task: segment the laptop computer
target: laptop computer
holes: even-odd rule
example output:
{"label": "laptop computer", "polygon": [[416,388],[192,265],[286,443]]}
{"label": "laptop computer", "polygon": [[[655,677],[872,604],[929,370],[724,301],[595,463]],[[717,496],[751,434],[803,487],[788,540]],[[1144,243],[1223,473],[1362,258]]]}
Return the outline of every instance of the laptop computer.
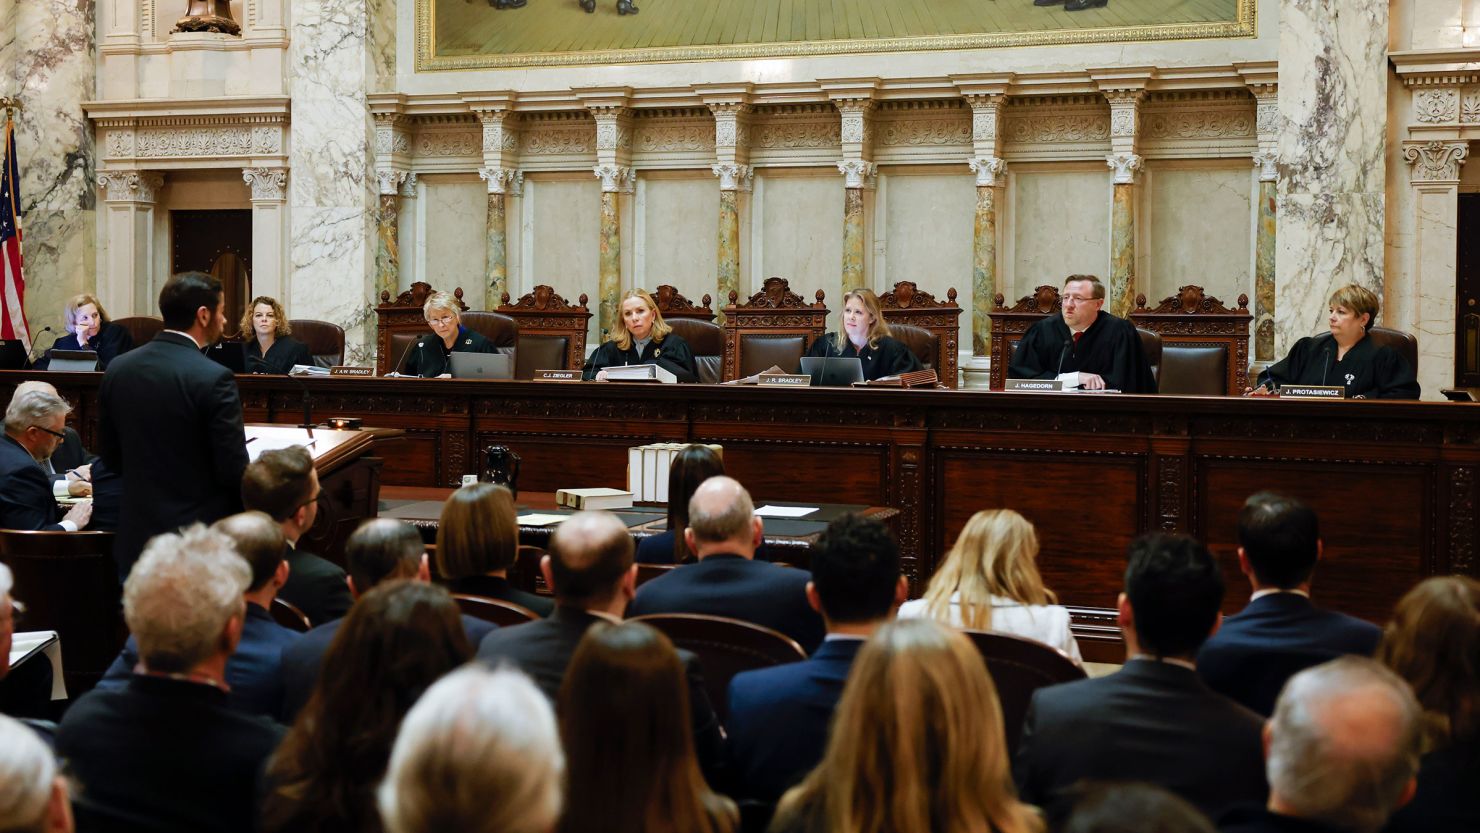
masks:
{"label": "laptop computer", "polygon": [[509,353],[489,354],[485,353],[452,352],[450,364],[453,378],[460,379],[486,379],[505,380],[513,378],[513,355]]}
{"label": "laptop computer", "polygon": [[864,380],[861,361],[858,357],[801,357],[801,372],[812,376],[812,386],[848,386]]}
{"label": "laptop computer", "polygon": [[29,358],[27,349],[20,340],[5,340],[0,342],[0,370],[20,370],[28,366]]}
{"label": "laptop computer", "polygon": [[91,350],[69,350],[53,349],[48,367],[50,371],[67,372],[92,372],[98,370],[98,356],[96,352]]}
{"label": "laptop computer", "polygon": [[232,341],[221,341],[206,348],[205,353],[208,357],[238,374],[246,373],[246,362],[245,343]]}

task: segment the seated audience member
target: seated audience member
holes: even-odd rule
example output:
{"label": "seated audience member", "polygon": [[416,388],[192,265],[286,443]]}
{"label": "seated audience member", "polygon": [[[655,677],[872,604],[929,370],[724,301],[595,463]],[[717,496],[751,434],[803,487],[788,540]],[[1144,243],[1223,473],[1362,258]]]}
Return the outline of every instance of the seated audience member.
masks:
{"label": "seated audience member", "polygon": [[1200,644],[1218,628],[1224,588],[1218,564],[1202,544],[1186,536],[1151,534],[1138,538],[1130,545],[1124,592],[1119,596],[1118,613],[1129,660],[1112,675],[1041,688],[1034,693],[1025,719],[1016,764],[1017,781],[1024,800],[1053,810],[1057,792],[1082,779],[1122,779],[1156,783],[1183,797],[1212,818],[1231,805],[1266,798],[1260,735],[1261,720],[1256,714],[1207,688],[1194,670],[1193,659]]}
{"label": "seated audience member", "polygon": [[488,670],[472,664],[451,673],[432,686],[407,713],[395,740],[385,777],[377,792],[379,810],[386,833],[546,833],[554,828],[562,808],[564,764],[555,718],[548,702],[523,675],[511,670]]}
{"label": "seated audience member", "polygon": [[810,556],[812,580],[805,589],[809,604],[822,615],[828,633],[820,648],[805,661],[740,673],[731,680],[728,696],[726,774],[733,797],[773,803],[817,765],[826,746],[828,725],[863,641],[892,616],[908,594],[908,582],[901,574],[898,547],[882,524],[848,514],[830,524]]}
{"label": "seated audience member", "polygon": [[[60,497],[70,497],[86,496],[92,493],[90,468],[98,459],[83,446],[80,436],[70,425],[61,429],[66,436],[48,458],[38,461],[52,482],[54,494]],[[13,396],[29,390],[40,390],[62,399],[54,386],[46,381],[30,380],[17,384]]]}
{"label": "seated audience member", "polygon": [[1107,782],[1082,782],[1066,791],[1064,803],[1068,818],[1050,820],[1050,829],[1055,833],[1216,833],[1213,824],[1191,804],[1165,789],[1148,783],[1111,781]]}
{"label": "seated audience member", "polygon": [[[1422,710],[1405,681],[1372,659],[1348,656],[1296,673],[1281,692],[1273,716],[1264,729],[1270,795],[1266,805],[1235,809],[1219,822],[1223,833],[1377,833],[1395,809],[1413,797],[1422,739]],[[1465,798],[1473,801],[1473,790]]]}
{"label": "seated audience member", "polygon": [[72,410],[69,404],[54,393],[34,389],[18,392],[12,396],[4,416],[4,436],[0,438],[0,528],[22,530],[76,531],[87,526],[93,508],[90,500],[81,500],[64,515],[59,509],[52,483],[41,462],[52,456],[64,439],[65,417]]}
{"label": "seated audience member", "polygon": [[54,679],[51,664],[44,656],[34,656],[16,668],[9,665],[16,621],[23,609],[11,595],[14,581],[12,572],[7,565],[0,563],[0,714],[26,719],[33,728],[50,736],[55,727],[47,719],[51,712],[51,695]]}
{"label": "seated audience member", "polygon": [[[483,638],[477,652],[478,659],[492,666],[509,661],[528,674],[552,702],[557,700],[572,657],[587,629],[602,621],[619,623],[634,594],[636,572],[631,534],[616,516],[607,512],[580,512],[558,526],[551,539],[549,554],[542,559],[541,569],[556,598],[556,610],[545,619],[499,629]],[[689,652],[679,651],[689,679],[690,718],[699,759],[706,772],[715,772],[721,750],[722,730],[704,688],[697,658]]]}
{"label": "seated audience member", "polygon": [[95,296],[87,292],[72,297],[64,307],[63,326],[67,334],[59,337],[34,365],[35,370],[48,370],[54,350],[85,350],[97,352],[98,370],[105,370],[111,361],[134,346],[130,332],[124,327],[112,322]]}
{"label": "seated audience member", "polygon": [[[419,530],[407,523],[389,518],[373,518],[362,523],[346,542],[345,551],[349,591],[357,602],[373,588],[384,582],[399,579],[430,582],[425,549]],[[318,682],[324,657],[347,617],[329,621],[310,630],[297,642],[283,650],[282,669],[284,685],[284,716],[289,723],[301,710]],[[495,624],[462,614],[460,618],[470,646],[476,646],[483,637],[497,628]]]}
{"label": "seated audience member", "polygon": [[554,601],[513,587],[507,576],[517,557],[519,531],[512,494],[507,488],[487,483],[477,483],[457,489],[445,502],[440,518],[436,538],[435,566],[439,575],[451,592],[488,597],[518,604],[544,618],[554,611]]}
{"label": "seated audience member", "polygon": [[288,374],[295,365],[314,366],[314,360],[306,345],[291,336],[292,329],[280,303],[270,296],[260,296],[252,300],[240,323],[240,331],[245,342],[245,369],[250,373],[275,374]]}
{"label": "seated audience member", "polygon": [[1034,526],[1012,509],[982,510],[973,515],[929,583],[923,598],[906,602],[899,611],[901,618],[928,617],[956,627],[1022,636],[1057,648],[1077,664],[1082,664],[1081,652],[1070,628],[1070,617],[1067,609],[1056,604],[1056,595],[1045,587],[1035,562],[1039,546]]}
{"label": "seated audience member", "polygon": [[805,588],[811,577],[806,571],[754,560],[755,553],[763,541],[763,525],[746,490],[731,477],[711,477],[697,488],[689,506],[689,524],[684,533],[686,545],[696,556],[699,563],[684,565],[644,584],[627,612],[629,616],[663,613],[708,614],[740,619],[777,630],[797,641],[810,654],[821,642],[825,632],[820,615],[808,605]]}
{"label": "seated audience member", "polygon": [[0,715],[0,830],[16,833],[70,833],[74,829],[66,779],[61,773],[52,752],[30,727],[12,718]]}
{"label": "seated audience member", "polygon": [[57,755],[67,761],[79,790],[73,801],[82,827],[96,830],[145,829],[251,832],[256,828],[258,775],[281,737],[281,728],[268,719],[231,709],[225,680],[227,663],[241,637],[245,615],[244,595],[251,581],[252,570],[226,535],[195,525],[181,532],[154,536],[133,568],[123,588],[124,617],[140,648],[141,667],[123,690],[95,690],[81,697],[66,713],[57,736]]}
{"label": "seated audience member", "polygon": [[[272,602],[287,578],[289,568],[283,557],[285,543],[277,524],[262,512],[244,512],[220,520],[210,528],[225,535],[234,542],[237,553],[246,560],[252,571],[251,583],[245,595],[246,613],[237,647],[227,663],[225,681],[229,687],[229,703],[239,711],[280,719],[284,713],[284,689],[281,658],[285,650],[292,648],[303,636],[276,623],[270,612]],[[131,635],[97,687],[107,690],[118,690],[126,688],[140,661],[136,638]]]}
{"label": "seated audience member", "polygon": [[725,474],[722,459],[714,450],[705,445],[691,444],[686,446],[676,455],[670,467],[668,489],[667,528],[664,532],[641,539],[637,545],[636,562],[648,564],[678,564],[692,561],[692,554],[686,546],[682,532],[688,526],[688,504],[695,490],[708,478]]}
{"label": "seated audience member", "polygon": [[1220,630],[1206,641],[1197,655],[1197,672],[1210,687],[1262,715],[1270,715],[1282,685],[1296,672],[1344,654],[1373,655],[1382,632],[1377,626],[1344,614],[1315,608],[1310,597],[1313,572],[1323,550],[1316,513],[1300,501],[1270,492],[1261,492],[1247,499],[1238,522],[1239,564],[1254,590],[1249,603],[1242,611],[1225,619]]}
{"label": "seated audience member", "polygon": [[883,625],[861,650],[839,703],[823,761],[799,785],[785,794],[770,829],[775,833],[894,833],[898,831],[992,831],[996,833],[1038,833],[1044,826],[1035,811],[1015,798],[997,692],[978,652],[964,635],[929,620],[904,620]]}
{"label": "seated audience member", "polygon": [[1269,367],[1261,374],[1253,395],[1269,395],[1277,385],[1343,385],[1349,398],[1418,399],[1421,393],[1415,370],[1399,352],[1390,347],[1377,345],[1368,334],[1379,313],[1379,301],[1376,295],[1365,287],[1353,284],[1339,288],[1329,299],[1328,333],[1299,339],[1284,359]]}
{"label": "seated audience member", "polygon": [[1417,790],[1412,801],[1396,812],[1385,829],[1390,833],[1456,833],[1480,830],[1480,806],[1475,787],[1480,784],[1480,582],[1466,576],[1447,576],[1426,579],[1403,597],[1383,637],[1377,658],[1410,684],[1425,715],[1425,749],[1418,775]]}
{"label": "seated audience member", "polygon": [[623,365],[654,364],[673,374],[679,383],[699,382],[696,360],[689,345],[664,321],[656,303],[649,293],[641,289],[631,289],[622,296],[618,319],[610,330],[611,339],[600,345],[587,360],[583,368],[583,380],[606,381],[606,368]]}
{"label": "seated audience member", "polygon": [[1136,328],[1130,321],[1103,312],[1107,288],[1094,275],[1070,275],[1065,280],[1061,297],[1061,313],[1048,315],[1030,327],[1009,358],[1008,379],[1055,379],[1059,374],[1077,372],[1082,388],[1119,390],[1128,393],[1157,393],[1157,382],[1142,348]]}
{"label": "seated audience member", "polygon": [[341,617],[348,611],[352,602],[345,581],[345,572],[331,561],[298,549],[298,542],[313,526],[318,514],[318,501],[321,489],[311,455],[304,446],[265,451],[247,467],[243,476],[241,490],[245,509],[265,512],[279,523],[288,545],[287,560],[292,571],[279,595],[305,614],[314,626]]}
{"label": "seated audience member", "polygon": [[270,787],[264,802],[262,831],[269,833],[280,831],[378,831],[373,790],[383,775],[401,719],[428,687],[473,656],[455,603],[444,589],[422,582],[398,580],[383,583],[360,598],[343,621],[323,662],[323,671],[308,702],[267,767]]}
{"label": "seated audience member", "polygon": [[668,637],[645,624],[631,622],[615,625],[599,623],[588,629],[577,647],[561,689],[558,709],[567,765],[567,792],[578,799],[567,803],[558,830],[564,833],[645,833],[661,830],[677,833],[729,833],[737,828],[738,812],[732,801],[710,791],[700,771],[689,724],[672,716],[689,706],[684,666]]}
{"label": "seated audience member", "polygon": [[854,289],[843,295],[843,308],[840,314],[840,329],[814,341],[807,352],[809,357],[828,357],[859,358],[864,378],[868,380],[920,370],[921,364],[917,356],[903,343],[892,337],[890,328],[883,316],[878,298],[871,289]]}
{"label": "seated audience member", "polygon": [[429,296],[423,306],[423,314],[433,331],[420,337],[405,352],[400,372],[405,375],[432,378],[451,373],[451,353],[456,352],[495,354],[501,351],[482,334],[461,325],[459,303],[451,294],[437,291]]}

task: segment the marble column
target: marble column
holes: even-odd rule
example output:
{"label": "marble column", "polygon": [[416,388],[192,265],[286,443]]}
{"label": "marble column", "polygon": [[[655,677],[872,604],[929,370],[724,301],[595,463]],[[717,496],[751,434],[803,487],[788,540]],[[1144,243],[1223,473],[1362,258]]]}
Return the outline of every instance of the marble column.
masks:
{"label": "marble column", "polygon": [[1276,260],[1275,355],[1283,355],[1297,339],[1325,329],[1326,300],[1337,287],[1355,282],[1383,296],[1385,151],[1388,114],[1388,0],[1343,0],[1339,3],[1304,0],[1281,0],[1279,14],[1279,109],[1281,120],[1279,143],[1280,175],[1277,184],[1279,229]]}
{"label": "marble column", "polygon": [[399,293],[400,277],[399,232],[399,191],[407,176],[407,172],[395,170],[377,170],[377,181],[379,196],[377,215],[377,239],[375,263],[374,295],[378,298],[381,292],[389,292],[392,298]]}
{"label": "marble column", "polygon": [[252,295],[268,295],[281,300],[285,295],[290,265],[289,250],[290,233],[287,206],[287,169],[261,167],[243,169],[243,180],[250,189],[252,210],[252,238],[253,268],[251,277]]}
{"label": "marble column", "polygon": [[976,175],[976,202],[973,233],[972,302],[972,344],[974,356],[990,356],[991,326],[990,313],[994,298],[998,291],[996,193],[999,181],[1005,171],[1005,161],[996,157],[979,157],[968,160],[969,167]]}
{"label": "marble column", "polygon": [[1134,154],[1117,154],[1107,157],[1107,163],[1114,172],[1111,220],[1111,249],[1109,282],[1107,288],[1109,312],[1117,317],[1126,318],[1133,308],[1136,289],[1135,260],[1135,227],[1136,193],[1135,176],[1142,166],[1142,158]]}
{"label": "marble column", "polygon": [[[99,173],[98,184],[105,192],[105,215],[103,225],[103,272],[98,281],[100,300],[115,318],[125,316],[112,311],[121,309],[142,314],[158,314],[156,276],[162,279],[169,269],[165,264],[155,264],[154,250],[155,205],[158,191],[165,184],[162,176],[151,171],[115,170]],[[28,289],[39,284],[31,267],[31,232],[26,228],[26,265]],[[50,325],[60,333],[60,313],[65,299],[59,299],[57,305],[57,324]],[[44,325],[33,319],[29,322],[34,333]],[[35,308],[36,300],[33,295],[27,299],[27,310]]]}
{"label": "marble column", "polygon": [[598,326],[603,339],[620,315],[619,302],[621,294],[621,263],[620,194],[631,191],[635,176],[632,168],[613,165],[599,165],[593,170],[601,180],[601,192],[598,309]]}
{"label": "marble column", "polygon": [[1409,166],[1417,212],[1412,250],[1413,254],[1412,293],[1416,300],[1416,308],[1411,318],[1420,347],[1419,382],[1427,397],[1436,398],[1438,390],[1454,385],[1455,293],[1458,235],[1458,190],[1461,168],[1469,153],[1469,142],[1456,140],[1440,141],[1404,141],[1402,155]]}
{"label": "marble column", "polygon": [[739,291],[740,251],[739,192],[748,188],[753,176],[753,170],[749,165],[727,164],[714,164],[712,168],[713,173],[720,178],[720,209],[718,223],[718,234],[716,284],[718,302],[717,323],[722,326],[724,322],[722,308],[727,303],[730,291]]}
{"label": "marble column", "polygon": [[863,191],[869,180],[875,175],[877,167],[874,163],[862,160],[850,160],[838,163],[838,168],[845,178],[845,193],[843,229],[842,276],[842,289],[844,293],[866,287],[865,266],[865,211]]}
{"label": "marble column", "polygon": [[484,309],[492,310],[502,303],[502,296],[508,291],[507,254],[507,196],[517,171],[507,168],[482,168],[478,174],[487,184],[487,193],[485,235],[485,252]]}
{"label": "marble column", "polygon": [[1259,167],[1258,204],[1255,256],[1254,360],[1260,362],[1272,362],[1280,359],[1275,350],[1275,315],[1276,293],[1277,196],[1276,192],[1277,170],[1275,153],[1254,155],[1254,164]]}

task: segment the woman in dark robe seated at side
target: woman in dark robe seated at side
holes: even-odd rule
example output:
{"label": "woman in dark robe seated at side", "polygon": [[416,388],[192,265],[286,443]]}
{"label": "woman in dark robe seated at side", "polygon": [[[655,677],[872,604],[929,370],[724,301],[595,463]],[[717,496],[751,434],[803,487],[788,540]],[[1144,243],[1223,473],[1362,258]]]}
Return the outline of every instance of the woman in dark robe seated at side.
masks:
{"label": "woman in dark robe seated at side", "polygon": [[68,334],[58,338],[45,355],[34,364],[34,369],[43,370],[48,369],[53,350],[87,350],[97,352],[99,370],[104,370],[112,360],[134,346],[130,333],[122,326],[112,323],[97,298],[88,292],[72,297],[64,308],[64,328]]}
{"label": "woman in dark robe seated at side", "polygon": [[711,477],[725,474],[722,459],[715,451],[704,445],[692,444],[683,448],[674,458],[670,467],[668,491],[667,531],[641,539],[637,548],[635,560],[639,563],[662,564],[681,564],[693,560],[681,534],[688,522],[688,506],[694,492],[700,484]]}
{"label": "woman in dark robe seated at side", "polygon": [[261,374],[288,374],[295,365],[313,365],[314,361],[307,346],[291,336],[291,327],[279,302],[269,296],[259,296],[253,299],[242,319],[240,329],[245,345],[245,368],[247,372]]}
{"label": "woman in dark robe seated at side", "polygon": [[697,364],[690,346],[665,323],[653,298],[646,290],[632,289],[622,296],[618,318],[611,330],[611,339],[596,349],[583,368],[583,380],[606,381],[605,369],[616,366],[645,364],[655,364],[674,374],[678,382],[698,382]]}
{"label": "woman in dark robe seated at side", "polygon": [[433,332],[422,336],[408,349],[401,374],[433,378],[451,373],[451,353],[456,352],[495,354],[501,351],[484,336],[461,325],[458,304],[450,294],[438,291],[428,297],[423,307],[424,316]]}
{"label": "woman in dark robe seated at side", "polygon": [[844,294],[844,305],[841,315],[842,329],[815,341],[807,353],[809,357],[855,357],[861,360],[864,379],[872,381],[882,377],[920,370],[922,364],[907,346],[892,337],[887,323],[883,318],[877,296],[869,289],[857,289]]}
{"label": "woman in dark robe seated at side", "polygon": [[1379,300],[1371,291],[1358,285],[1348,285],[1337,290],[1329,300],[1329,333],[1300,339],[1285,358],[1260,375],[1258,386],[1248,392],[1252,395],[1270,395],[1272,385],[1344,385],[1348,398],[1387,399],[1418,399],[1421,393],[1414,369],[1404,357],[1390,347],[1376,345],[1367,332],[1375,322],[1379,309]]}
{"label": "woman in dark robe seated at side", "polygon": [[512,493],[506,488],[487,483],[477,483],[457,489],[447,500],[440,516],[436,540],[435,566],[440,577],[451,592],[492,598],[520,605],[544,618],[554,612],[554,600],[520,590],[510,583],[507,572],[516,564],[519,530]]}

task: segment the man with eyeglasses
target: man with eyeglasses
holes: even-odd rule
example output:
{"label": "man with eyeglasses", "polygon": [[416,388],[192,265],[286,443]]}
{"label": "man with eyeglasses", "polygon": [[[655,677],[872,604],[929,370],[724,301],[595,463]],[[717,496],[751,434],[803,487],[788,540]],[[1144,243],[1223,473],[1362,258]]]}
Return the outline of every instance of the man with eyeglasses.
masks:
{"label": "man with eyeglasses", "polygon": [[1130,322],[1104,312],[1105,286],[1093,275],[1071,275],[1066,278],[1061,295],[1061,315],[1050,315],[1031,326],[1010,359],[1008,378],[1053,380],[1063,374],[1076,373],[1078,386],[1086,390],[1113,390],[1129,393],[1157,393],[1157,384],[1140,344],[1136,328]]}
{"label": "man with eyeglasses", "polygon": [[65,418],[71,409],[65,400],[52,393],[35,389],[23,391],[12,397],[4,416],[4,438],[0,440],[0,528],[25,530],[76,531],[87,526],[92,514],[91,500],[81,500],[63,516],[57,504],[52,484],[38,462],[50,457],[65,438]]}

